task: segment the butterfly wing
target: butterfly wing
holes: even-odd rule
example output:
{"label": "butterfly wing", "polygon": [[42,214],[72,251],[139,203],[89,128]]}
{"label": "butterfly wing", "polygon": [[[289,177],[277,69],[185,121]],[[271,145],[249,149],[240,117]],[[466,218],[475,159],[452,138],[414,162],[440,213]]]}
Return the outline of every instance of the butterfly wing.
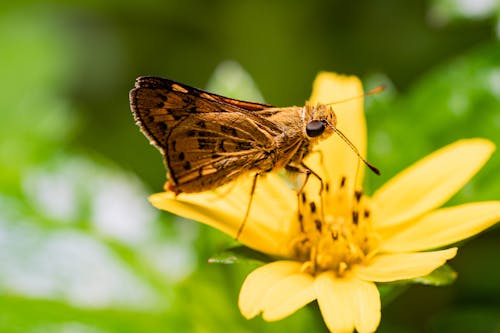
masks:
{"label": "butterfly wing", "polygon": [[136,82],[136,86],[156,88],[164,88],[176,92],[209,100],[229,104],[250,111],[262,110],[273,106],[267,104],[244,101],[230,98],[205,91],[177,82],[168,79],[157,77],[151,77],[147,76],[137,78]]}
{"label": "butterfly wing", "polygon": [[135,88],[131,90],[129,95],[132,112],[137,123],[150,142],[154,145],[164,154],[166,146],[166,134],[179,123],[188,117],[204,113],[235,112],[246,113],[248,117],[275,132],[280,132],[281,128],[274,123],[252,112],[272,108],[272,106],[265,104],[248,102],[229,98],[208,92],[166,79],[157,77],[138,77],[136,81]]}
{"label": "butterfly wing", "polygon": [[234,112],[232,113],[203,114],[193,118],[189,118],[174,128],[168,137],[166,161],[169,171],[169,189],[175,192],[194,192],[215,188],[233,180],[242,174],[254,170],[261,170],[267,168],[272,168],[273,161],[270,157],[274,151],[275,141],[272,134],[259,128],[254,121],[248,119],[244,114]]}
{"label": "butterfly wing", "polygon": [[136,86],[130,93],[131,106],[134,116],[142,131],[163,154],[169,171],[168,188],[176,193],[203,191],[217,187],[234,179],[241,174],[253,170],[263,170],[272,167],[273,160],[269,158],[273,153],[275,142],[274,137],[283,132],[279,125],[253,112],[271,108],[269,105],[236,100],[202,91],[170,80],[153,77],[139,77],[136,82]]}

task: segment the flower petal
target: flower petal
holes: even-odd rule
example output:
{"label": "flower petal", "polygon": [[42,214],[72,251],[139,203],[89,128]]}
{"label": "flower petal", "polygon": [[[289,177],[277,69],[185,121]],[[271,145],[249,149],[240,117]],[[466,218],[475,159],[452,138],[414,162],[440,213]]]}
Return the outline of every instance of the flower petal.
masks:
{"label": "flower petal", "polygon": [[[241,242],[250,247],[269,254],[284,255],[289,254],[284,252],[286,248],[283,244],[296,210],[296,195],[278,175],[270,174],[265,177],[259,177],[247,220],[242,233],[239,238]],[[204,223],[220,230],[234,238],[243,221],[250,198],[251,183],[254,177],[247,177],[221,188],[216,192],[212,191],[175,195],[169,192],[153,194],[149,199],[154,206],[183,217]]]}
{"label": "flower petal", "polygon": [[355,297],[355,300],[357,304],[357,310],[355,318],[355,325],[357,332],[361,333],[368,332],[374,332],[377,328],[380,322],[381,316],[381,303],[379,291],[374,283],[359,280],[355,280],[357,285]]}
{"label": "flower petal", "polygon": [[[364,166],[345,142],[341,140],[339,136],[334,134],[333,136],[314,147],[314,151],[320,151],[320,153],[311,153],[304,163],[327,180],[333,182],[335,186],[339,184],[342,177],[349,179],[357,179],[358,185],[362,184],[363,176],[362,168],[355,178],[357,167],[364,168]],[[361,96],[363,93],[363,88],[360,81],[357,77],[340,75],[332,73],[323,72],[319,74],[314,82],[312,95],[309,101],[320,103],[335,103],[349,98]],[[366,126],[363,108],[363,97],[359,97],[347,102],[332,104],[334,110],[337,117],[337,127],[354,145],[359,151],[361,155],[365,156],[366,152]],[[354,189],[354,184],[346,184],[352,189]]]}
{"label": "flower petal", "polygon": [[373,219],[375,227],[389,227],[416,217],[444,203],[454,194],[477,172],[488,159],[494,150],[494,145],[490,141],[482,139],[468,139],[458,141],[443,148],[426,157],[393,178],[376,192],[373,197],[374,211]]}
{"label": "flower petal", "polygon": [[318,276],[315,283],[319,306],[324,319],[329,329],[334,332],[351,332],[356,328],[357,332],[362,333],[374,332],[380,323],[381,313],[381,307],[380,296],[377,288],[374,283],[364,281],[354,278],[337,278],[330,272],[325,272]]}
{"label": "flower petal", "polygon": [[482,231],[500,221],[500,201],[485,202],[473,203],[437,210],[418,219],[401,232],[388,239],[383,241],[380,251],[393,252],[410,252],[430,249],[445,246],[470,237]]}
{"label": "flower petal", "polygon": [[252,318],[259,314],[263,309],[263,307],[266,296],[273,287],[282,280],[289,276],[300,272],[301,265],[299,262],[291,261],[276,261],[258,268],[249,274],[245,280],[240,291],[238,305],[243,316],[248,319]]}
{"label": "flower petal", "polygon": [[409,279],[427,275],[450,259],[456,255],[457,247],[444,250],[431,252],[413,253],[383,254],[374,257],[367,266],[359,266],[354,270],[357,277],[367,281],[382,282],[386,282]]}
{"label": "flower petal", "polygon": [[353,279],[337,279],[332,272],[324,272],[317,276],[315,283],[318,304],[324,320],[330,331],[337,332],[353,332],[355,325],[355,315],[354,310],[356,302],[353,297],[356,293],[356,286]]}
{"label": "flower petal", "polygon": [[263,319],[269,321],[279,320],[291,314],[316,299],[316,295],[314,285],[314,279],[310,274],[302,273],[298,273],[287,277],[274,284],[267,294],[263,303]]}

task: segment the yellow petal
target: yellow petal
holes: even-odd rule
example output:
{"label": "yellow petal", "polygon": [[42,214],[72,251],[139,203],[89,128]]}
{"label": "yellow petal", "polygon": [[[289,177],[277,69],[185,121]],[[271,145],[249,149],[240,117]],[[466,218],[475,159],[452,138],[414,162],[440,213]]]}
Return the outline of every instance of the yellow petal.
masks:
{"label": "yellow petal", "polygon": [[290,315],[315,299],[316,295],[314,285],[314,279],[310,274],[302,273],[291,275],[275,283],[266,295],[263,306],[263,319],[269,321],[279,320]]}
{"label": "yellow petal", "polygon": [[366,266],[359,266],[354,270],[357,277],[367,281],[382,282],[386,282],[409,279],[427,275],[450,259],[456,255],[457,247],[444,250],[431,252],[413,253],[384,254],[375,256]]}
{"label": "yellow petal", "polygon": [[354,295],[357,295],[356,285],[352,279],[341,279],[335,278],[331,272],[324,272],[317,276],[315,283],[318,304],[324,320],[330,331],[335,332],[353,332],[355,325],[355,319],[356,315],[355,310],[356,303]]}
{"label": "yellow petal", "polygon": [[355,327],[358,333],[365,333],[374,332],[380,323],[381,313],[381,304],[378,290],[374,283],[364,281],[354,278],[335,278],[331,272],[326,272],[319,275],[316,280],[315,284],[318,301],[325,322],[330,330],[334,332],[352,332]]}
{"label": "yellow petal", "polygon": [[377,328],[380,322],[381,316],[381,305],[380,296],[377,288],[374,283],[359,280],[355,280],[357,285],[354,297],[357,305],[357,309],[355,317],[355,325],[357,332],[361,333],[370,332],[374,332]]}
{"label": "yellow petal", "polygon": [[[313,153],[305,160],[305,164],[318,173],[327,180],[334,183],[330,186],[338,186],[342,177],[345,177],[350,180],[355,178],[357,168],[360,167],[357,178],[358,185],[362,183],[364,165],[360,164],[357,157],[344,141],[342,141],[338,135],[334,134],[333,136],[314,147],[314,151],[319,151],[322,153]],[[330,103],[339,102],[348,98],[356,97],[363,94],[363,88],[361,82],[357,77],[340,75],[332,73],[323,72],[319,74],[314,82],[312,95],[310,99],[311,102],[326,103]],[[366,127],[363,106],[363,98],[361,97],[344,103],[332,104],[333,109],[337,117],[337,128],[350,140],[364,157],[366,154]],[[347,184],[350,190],[354,188],[354,184]]]}
{"label": "yellow petal", "polygon": [[409,252],[425,250],[445,246],[470,237],[482,231],[500,221],[500,201],[491,201],[466,204],[448,208],[444,208],[428,214],[418,219],[401,232],[383,242],[380,251],[393,252]]}
{"label": "yellow petal", "polygon": [[258,268],[249,274],[245,280],[240,291],[238,305],[243,316],[248,319],[252,318],[259,314],[263,309],[263,303],[267,294],[275,285],[275,284],[289,276],[300,272],[301,264],[294,261],[277,261]]}
{"label": "yellow petal", "polygon": [[[276,175],[271,174],[259,178],[247,221],[238,240],[246,245],[262,252],[275,255],[288,255],[284,252],[287,248],[283,244],[296,210],[296,194]],[[199,193],[181,194],[176,197],[173,193],[160,193],[152,195],[149,199],[154,206],[183,217],[204,223],[218,229],[235,238],[237,232],[241,225],[250,199],[251,183],[254,177],[248,177],[234,183],[229,184],[217,192],[209,191]]]}
{"label": "yellow petal", "polygon": [[443,148],[426,157],[393,178],[376,192],[373,197],[373,218],[375,227],[389,227],[416,217],[444,203],[454,194],[477,172],[488,159],[494,150],[494,146],[490,141],[482,139],[469,139],[458,141]]}

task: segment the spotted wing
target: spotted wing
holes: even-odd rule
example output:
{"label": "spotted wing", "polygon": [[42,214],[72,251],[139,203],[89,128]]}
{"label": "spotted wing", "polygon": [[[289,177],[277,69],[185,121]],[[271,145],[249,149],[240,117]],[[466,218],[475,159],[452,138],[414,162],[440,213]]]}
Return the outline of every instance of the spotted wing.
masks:
{"label": "spotted wing", "polygon": [[232,112],[244,113],[253,120],[259,123],[262,128],[266,128],[274,132],[280,132],[281,128],[274,123],[253,112],[270,108],[272,106],[265,104],[248,102],[229,98],[208,92],[166,79],[157,77],[140,77],[136,79],[135,88],[131,90],[129,95],[131,107],[134,117],[141,130],[150,141],[154,145],[165,155],[167,143],[166,138],[171,130],[181,122],[190,117],[195,117],[200,114],[209,113]]}
{"label": "spotted wing", "polygon": [[130,93],[130,102],[134,116],[142,131],[163,154],[169,171],[169,189],[175,192],[196,192],[214,188],[232,180],[241,174],[252,169],[262,170],[270,161],[269,156],[275,142],[273,138],[283,132],[281,127],[255,112],[271,108],[269,105],[236,100],[213,94],[165,79],[152,77],[139,77],[136,82],[136,86]]}
{"label": "spotted wing", "polygon": [[204,114],[194,118],[188,118],[173,129],[168,138],[166,161],[169,171],[169,188],[175,192],[196,192],[215,188],[233,180],[242,174],[254,170],[258,171],[272,166],[271,155],[275,146],[274,134],[261,129],[256,123],[241,113],[233,112],[232,113]]}

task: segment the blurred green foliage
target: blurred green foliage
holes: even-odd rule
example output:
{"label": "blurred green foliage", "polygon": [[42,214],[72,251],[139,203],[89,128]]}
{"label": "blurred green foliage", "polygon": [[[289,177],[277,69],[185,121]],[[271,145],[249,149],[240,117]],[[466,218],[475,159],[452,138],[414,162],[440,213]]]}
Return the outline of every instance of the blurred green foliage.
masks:
{"label": "blurred green foliage", "polygon": [[[485,137],[500,145],[500,7],[495,0],[459,0],[351,2],[337,1],[216,2],[184,1],[99,2],[101,1],[28,1],[8,2],[0,4],[0,113],[0,332],[217,332],[222,329],[232,332],[298,332],[325,329],[313,306],[277,323],[265,323],[259,318],[246,322],[237,310],[238,289],[251,266],[207,264],[209,258],[233,242],[217,231],[153,210],[146,200],[148,194],[161,190],[166,175],[159,153],[146,142],[130,116],[127,94],[136,76],[150,74],[164,76],[196,86],[204,87],[233,97],[265,101],[277,105],[302,105],[309,95],[312,80],[320,69],[360,75],[368,89],[384,82],[390,89],[367,100],[370,160],[384,172],[381,177],[368,176],[367,185],[372,191],[404,167],[444,145],[464,137]],[[384,309],[380,332],[500,332],[500,270],[498,263],[500,232],[497,228],[466,243],[451,264],[458,273],[457,282],[443,289],[416,285]],[[500,156],[497,152],[484,168],[449,204],[500,198]],[[216,66],[228,59],[236,60],[221,67]]]}

